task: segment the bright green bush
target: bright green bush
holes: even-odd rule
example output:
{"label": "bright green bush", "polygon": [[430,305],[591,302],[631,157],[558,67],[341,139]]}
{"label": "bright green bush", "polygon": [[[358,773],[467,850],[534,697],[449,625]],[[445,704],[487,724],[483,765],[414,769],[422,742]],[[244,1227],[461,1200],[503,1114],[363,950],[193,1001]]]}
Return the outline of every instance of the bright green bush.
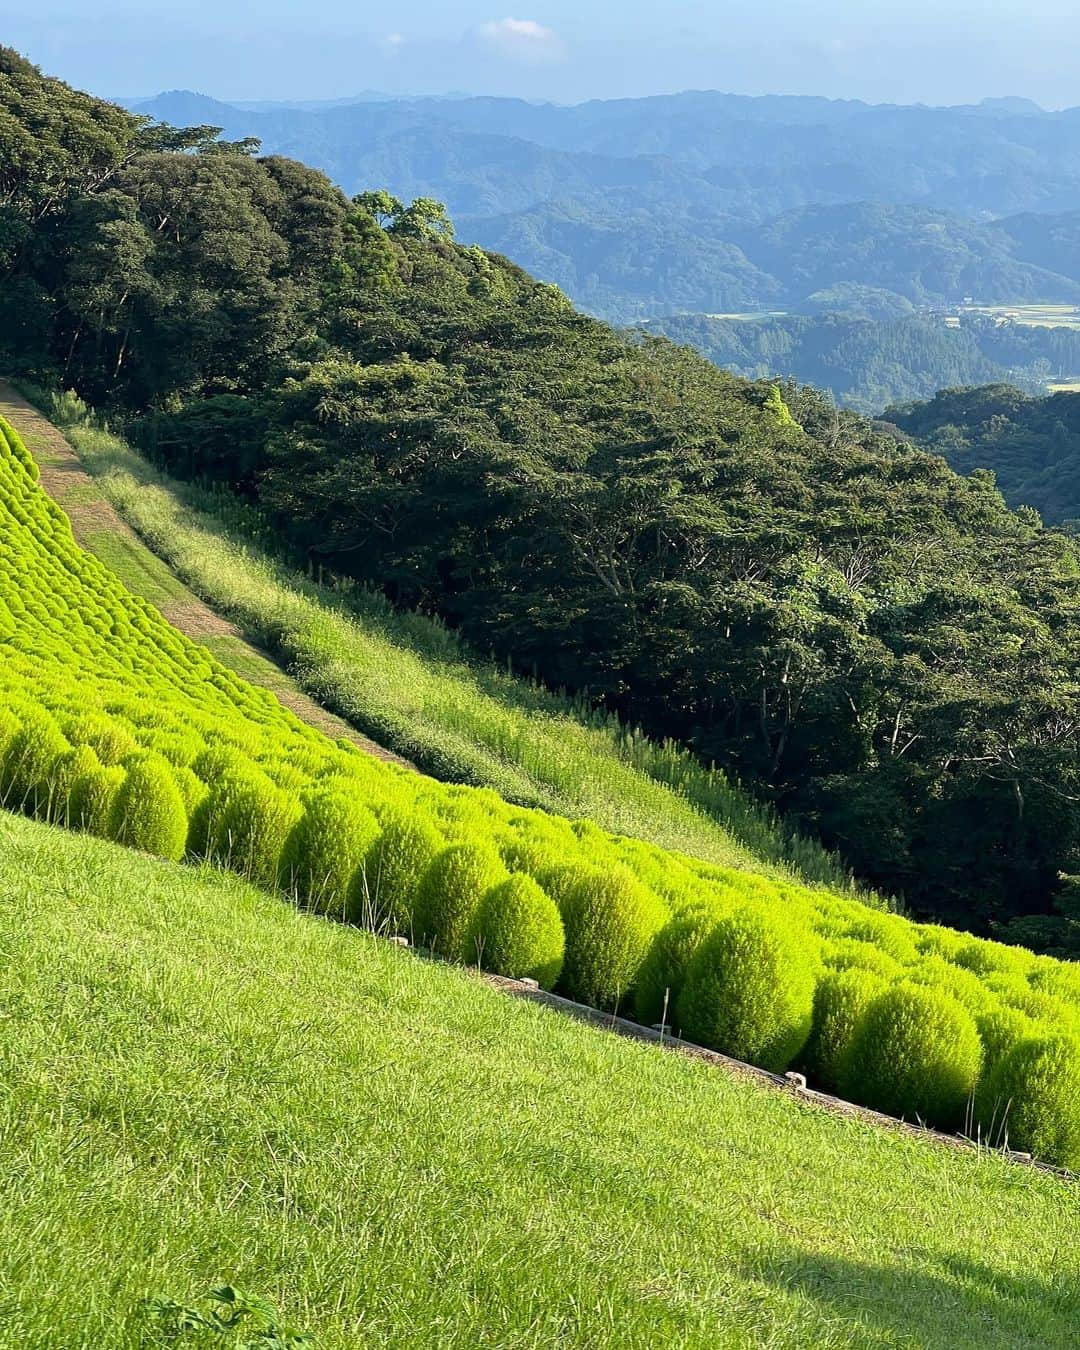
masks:
{"label": "bright green bush", "polygon": [[858,1025],[838,1085],[845,1096],[886,1113],[920,1121],[946,1130],[960,1126],[981,1068],[982,1047],[972,1016],[951,995],[925,985],[902,982],[889,988],[872,1001]]}
{"label": "bright green bush", "polygon": [[216,861],[263,887],[272,888],[277,882],[282,854],[286,841],[301,815],[301,806],[295,797],[277,788],[265,778],[256,778],[233,793],[217,825],[211,854]]}
{"label": "bright green bush", "polygon": [[978,1093],[976,1117],[984,1137],[994,1144],[1003,1143],[1058,1165],[1080,1171],[1080,1040],[1060,1035],[1049,1035],[1020,1041],[985,1078]]}
{"label": "bright green bush", "polygon": [[413,932],[413,912],[421,880],[430,865],[445,846],[445,838],[433,825],[418,815],[395,808],[384,814],[381,831],[365,858],[366,900],[362,923],[374,931],[411,936]]}
{"label": "bright green bush", "polygon": [[788,927],[781,915],[767,915],[755,906],[746,906],[720,920],[693,956],[677,1006],[678,1021],[687,1039],[776,1072],[786,1069],[804,1045],[812,1027],[815,968],[811,952]]}
{"label": "bright green bush", "polygon": [[846,1062],[851,1050],[856,1029],[870,1004],[886,987],[886,981],[880,976],[866,969],[854,966],[844,969],[826,971],[818,982],[814,995],[812,1032],[799,1060],[814,1083],[831,1091],[838,1088],[844,1076]]}
{"label": "bright green bush", "polygon": [[450,960],[476,961],[476,952],[470,946],[475,918],[484,895],[508,875],[499,855],[490,846],[473,842],[457,842],[441,851],[424,872],[417,890],[413,913],[413,929],[417,941]]}
{"label": "bright green bush", "polygon": [[291,831],[282,852],[280,882],[287,891],[316,912],[333,914],[357,921],[362,917],[366,890],[364,863],[379,834],[380,826],[371,812],[343,786],[330,784],[307,794],[302,815]]}
{"label": "bright green bush", "polygon": [[1034,1020],[1021,1011],[1003,1004],[996,1004],[976,1015],[976,1025],[983,1048],[983,1076],[989,1074],[997,1065],[1017,1044],[1038,1034],[1039,1026]]}
{"label": "bright green bush", "polygon": [[125,770],[119,766],[102,766],[82,774],[72,782],[68,800],[68,822],[70,827],[103,838],[110,838],[110,829],[116,797],[126,778]]}
{"label": "bright green bush", "polygon": [[201,753],[193,765],[193,772],[209,789],[191,815],[186,851],[193,857],[213,859],[221,837],[222,825],[234,801],[258,782],[268,783],[267,779],[251,761],[237,751],[220,746]]}
{"label": "bright green bush", "polygon": [[1032,968],[1036,959],[1033,953],[1023,948],[979,939],[970,939],[956,950],[951,959],[955,964],[982,976],[998,972],[1026,975]]}
{"label": "bright green bush", "polygon": [[188,820],[182,797],[169,764],[159,756],[147,754],[128,764],[125,777],[114,799],[109,827],[109,837],[119,843],[175,861],[183,857],[188,833]]}
{"label": "bright green bush", "polygon": [[92,747],[102,765],[118,765],[139,750],[139,743],[129,729],[116,719],[97,713],[84,713],[67,720],[64,726],[64,733],[73,746],[86,745]]}
{"label": "bright green bush", "polygon": [[71,826],[71,795],[74,784],[83,776],[94,772],[102,767],[94,749],[88,745],[76,746],[60,755],[55,764],[52,776],[52,818],[56,823]]}
{"label": "bright green bush", "polygon": [[53,718],[43,710],[29,709],[21,718],[19,729],[9,738],[0,763],[0,804],[6,808],[50,818],[55,794],[54,772],[61,757],[70,747]]}
{"label": "bright green bush", "polygon": [[574,875],[561,908],[566,937],[566,945],[562,984],[570,998],[602,1008],[613,1008],[631,992],[650,944],[669,916],[661,900],[622,867],[604,871],[597,868],[581,867],[574,869]]}
{"label": "bright green bush", "polygon": [[826,943],[822,951],[822,958],[825,965],[836,970],[856,969],[863,970],[889,981],[900,978],[903,968],[897,960],[871,943],[854,939],[839,939]]}
{"label": "bright green bush", "polygon": [[687,907],[674,915],[655,936],[640,967],[635,992],[635,1015],[638,1021],[648,1026],[657,1025],[665,1015],[668,1022],[674,1025],[677,1005],[691,960],[702,943],[725,911],[725,905],[718,899],[711,904],[703,903]]}
{"label": "bright green bush", "polygon": [[565,950],[565,933],[561,917],[555,904],[536,882],[522,873],[515,873],[486,892],[476,914],[469,943],[471,950],[477,953],[483,968],[508,977],[536,979],[541,988],[550,989],[557,983],[563,966]]}

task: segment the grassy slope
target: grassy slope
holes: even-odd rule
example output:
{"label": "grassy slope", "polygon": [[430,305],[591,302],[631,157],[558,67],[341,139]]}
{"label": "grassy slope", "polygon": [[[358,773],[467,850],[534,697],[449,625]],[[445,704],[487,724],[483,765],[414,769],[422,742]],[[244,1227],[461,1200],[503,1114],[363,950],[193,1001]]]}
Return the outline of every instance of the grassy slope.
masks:
{"label": "grassy slope", "polygon": [[0,1346],[139,1348],[155,1344],[137,1307],[147,1293],[192,1300],[223,1278],[270,1298],[321,1346],[806,1346],[1073,1346],[1080,1313],[1080,1191],[1050,1176],[826,1114],[785,1095],[505,998],[458,969],[431,966],[359,932],[301,915],[226,876],[165,865],[95,840],[0,816]]}
{"label": "grassy slope", "polygon": [[[160,473],[118,439],[90,424],[74,421],[63,428],[106,499],[186,584],[258,642],[278,650],[307,692],[379,741],[438,776],[494,786],[504,797],[573,817],[586,816],[602,826],[725,865],[782,878],[794,876],[844,890],[849,882],[839,863],[810,841],[793,839],[744,794],[696,768],[685,753],[669,754],[648,742],[622,743],[610,724],[587,724],[563,700],[478,662],[470,664],[450,633],[421,616],[396,616],[379,602],[353,590],[346,596],[318,587],[235,539],[231,526],[206,511],[207,496]],[[241,657],[214,637],[204,639],[227,665],[248,676]],[[702,810],[657,776],[700,792],[712,810]],[[143,578],[121,557],[120,577],[138,591]],[[88,540],[110,566],[115,552],[104,540]]]}

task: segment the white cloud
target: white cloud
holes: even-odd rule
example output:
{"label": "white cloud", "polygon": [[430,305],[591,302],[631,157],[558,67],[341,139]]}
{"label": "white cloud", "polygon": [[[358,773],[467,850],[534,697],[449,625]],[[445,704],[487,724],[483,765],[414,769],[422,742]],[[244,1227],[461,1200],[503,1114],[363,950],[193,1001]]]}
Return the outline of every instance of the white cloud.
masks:
{"label": "white cloud", "polygon": [[533,20],[508,17],[481,24],[475,32],[484,45],[508,58],[528,63],[541,63],[559,59],[565,54],[565,45],[560,37],[551,29]]}
{"label": "white cloud", "polygon": [[386,55],[396,55],[400,52],[406,41],[404,35],[399,32],[391,32],[383,37],[379,44]]}

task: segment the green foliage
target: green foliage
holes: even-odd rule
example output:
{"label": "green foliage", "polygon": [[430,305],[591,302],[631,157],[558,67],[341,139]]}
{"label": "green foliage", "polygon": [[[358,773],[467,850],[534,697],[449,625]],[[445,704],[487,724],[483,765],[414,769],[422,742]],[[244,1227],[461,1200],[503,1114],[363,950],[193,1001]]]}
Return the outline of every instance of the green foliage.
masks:
{"label": "green foliage", "polygon": [[977,1101],[977,1120],[986,1138],[993,1143],[1003,1142],[1066,1168],[1080,1171],[1080,1039],[1058,1035],[1050,1035],[1022,1040],[1009,1051],[981,1085]]}
{"label": "green foliage", "polygon": [[883,978],[869,970],[857,967],[824,972],[814,991],[812,1031],[799,1060],[817,1083],[829,1090],[836,1090],[846,1077],[846,1064],[852,1049],[855,1033],[868,1007],[886,986]]}
{"label": "green foliage", "polygon": [[109,837],[119,843],[171,860],[177,860],[183,856],[188,834],[188,820],[183,800],[169,764],[159,756],[148,753],[130,762],[114,800],[109,825]]}
{"label": "green foliage", "polygon": [[859,1023],[842,1066],[839,1089],[852,1099],[885,1112],[919,1120],[946,1130],[960,1126],[981,1069],[982,1049],[973,1017],[949,994],[928,986],[899,982],[873,999]]}
{"label": "green foliage", "polygon": [[605,870],[585,865],[575,870],[565,901],[560,905],[566,936],[566,946],[562,982],[571,998],[602,1008],[615,1007],[631,992],[650,944],[669,916],[663,902],[623,868]]}
{"label": "green foliage", "polygon": [[273,1305],[261,1297],[243,1293],[227,1284],[214,1289],[196,1305],[186,1305],[167,1298],[155,1297],[147,1300],[143,1306],[154,1337],[163,1337],[171,1344],[206,1344],[208,1340],[233,1346],[238,1350],[303,1350],[314,1345],[311,1338],[283,1325]]}
{"label": "green foliage", "polygon": [[787,926],[781,913],[766,915],[748,905],[718,921],[691,960],[677,1008],[680,1027],[687,1039],[776,1072],[786,1069],[804,1045],[812,1028],[815,970],[810,953]]}
{"label": "green foliage", "polygon": [[73,780],[69,794],[67,815],[70,827],[103,838],[111,838],[111,826],[116,798],[126,778],[125,770],[119,766],[105,766],[88,771]]}
{"label": "green foliage", "polygon": [[275,787],[267,779],[255,778],[250,782],[238,787],[223,810],[215,832],[212,849],[214,859],[255,883],[268,888],[277,884],[284,845],[301,815],[302,808],[296,797]]}
{"label": "green foliage", "polygon": [[484,895],[506,877],[506,871],[498,855],[490,845],[472,842],[453,843],[437,855],[424,872],[417,890],[413,911],[413,930],[417,941],[450,960],[476,961],[477,954],[471,943],[476,915]]}
{"label": "green foliage", "polygon": [[414,930],[414,909],[421,882],[428,868],[445,846],[444,837],[433,825],[418,815],[412,815],[395,807],[383,814],[381,832],[370,848],[364,866],[366,889],[362,923],[373,930],[411,936]]}
{"label": "green foliage", "polygon": [[468,946],[471,953],[477,953],[483,968],[511,978],[534,978],[542,989],[551,989],[557,983],[562,970],[565,952],[565,932],[557,906],[535,881],[521,873],[516,873],[487,891],[476,914]]}
{"label": "green foliage", "polygon": [[10,810],[19,810],[48,817],[52,813],[56,787],[53,777],[58,761],[70,747],[53,718],[43,710],[30,709],[21,716],[19,728],[7,741],[0,763],[0,805]]}
{"label": "green foliage", "polygon": [[381,828],[374,816],[344,785],[332,784],[312,791],[304,799],[303,814],[290,833],[281,855],[281,882],[285,889],[317,912],[356,918],[362,907],[364,892],[364,864]]}
{"label": "green foliage", "polygon": [[678,911],[656,935],[640,968],[635,988],[635,1017],[645,1025],[657,1025],[665,1015],[668,1022],[673,1020],[677,1004],[692,958],[723,912],[723,906],[718,902],[695,904]]}
{"label": "green foliage", "polygon": [[131,730],[116,719],[93,713],[83,713],[65,721],[64,734],[73,746],[91,746],[102,764],[110,766],[120,764],[139,749],[139,744]]}

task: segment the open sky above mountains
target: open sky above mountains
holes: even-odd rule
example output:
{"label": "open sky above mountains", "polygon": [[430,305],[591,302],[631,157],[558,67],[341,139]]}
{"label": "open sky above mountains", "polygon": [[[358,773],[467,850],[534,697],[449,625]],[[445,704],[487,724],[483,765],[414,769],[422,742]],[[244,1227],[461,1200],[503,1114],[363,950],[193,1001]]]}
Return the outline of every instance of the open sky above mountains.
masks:
{"label": "open sky above mountains", "polygon": [[390,8],[339,0],[191,0],[182,7],[158,7],[141,0],[46,0],[38,7],[21,0],[0,0],[3,39],[63,78],[107,96],[146,96],[161,88],[192,87],[225,99],[339,98],[375,88],[392,94],[461,91],[571,101],[712,88],[748,93],[791,92],[884,101],[957,104],[1005,94],[1028,97],[1049,108],[1075,104],[1080,70],[1080,14],[1072,0],[1041,0],[1035,7],[1012,0],[878,0],[870,7],[851,0],[760,0],[755,6],[706,0],[672,0],[660,9],[645,0],[543,0],[537,7],[501,11],[488,0],[417,0]]}

